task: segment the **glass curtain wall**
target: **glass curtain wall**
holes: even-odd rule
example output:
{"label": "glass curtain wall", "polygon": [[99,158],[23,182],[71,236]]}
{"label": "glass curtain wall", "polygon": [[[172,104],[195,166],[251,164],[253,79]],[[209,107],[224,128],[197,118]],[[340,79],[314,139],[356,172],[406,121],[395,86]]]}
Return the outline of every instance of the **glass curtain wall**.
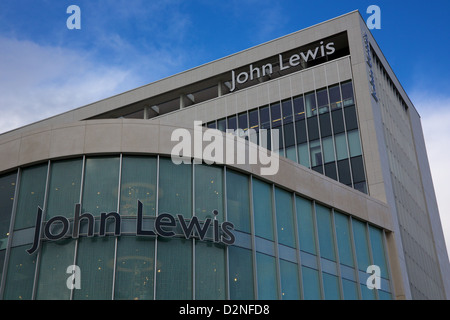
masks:
{"label": "glass curtain wall", "polygon": [[[0,176],[0,219],[14,231],[14,242],[9,241],[9,227],[3,226],[2,265],[2,281],[1,292],[3,299],[296,299],[391,299],[389,264],[386,256],[384,231],[374,226],[260,179],[225,167],[202,165],[175,165],[169,158],[152,156],[119,155],[113,156],[89,157],[52,161]],[[151,228],[157,215],[162,213],[179,214],[189,221],[195,215],[201,222],[208,218],[222,222],[229,221],[234,224],[235,243],[230,246],[198,239],[185,239],[180,233],[172,238],[136,236],[137,200],[143,202],[143,223],[145,228]],[[64,216],[73,224],[74,207],[81,203],[81,214],[91,213],[95,218],[93,237],[86,237],[90,222],[88,218],[80,219],[80,238],[72,239],[70,234],[58,241],[43,241],[36,253],[29,255],[26,250],[31,247],[38,205],[43,209],[45,221],[57,216]],[[114,219],[109,223],[106,236],[98,237],[101,212],[118,212],[122,218],[122,236],[113,236]],[[381,273],[381,290],[367,289],[367,266],[379,265]],[[69,288],[67,268],[75,263],[81,270],[81,289]],[[53,230],[58,231],[61,226],[56,224]]]}

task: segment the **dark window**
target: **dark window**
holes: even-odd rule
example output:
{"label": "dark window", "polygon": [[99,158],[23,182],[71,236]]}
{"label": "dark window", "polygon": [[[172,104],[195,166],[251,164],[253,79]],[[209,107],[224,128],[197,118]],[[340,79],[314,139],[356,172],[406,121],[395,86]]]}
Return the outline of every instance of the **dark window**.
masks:
{"label": "dark window", "polygon": [[351,163],[353,179],[354,182],[357,183],[365,181],[364,167],[363,162],[362,156],[357,156],[359,157],[355,157],[351,158]]}
{"label": "dark window", "polygon": [[283,124],[291,123],[293,122],[292,111],[292,106],[291,99],[289,99],[282,102],[282,108],[283,120]]}
{"label": "dark window", "polygon": [[247,117],[247,113],[245,112],[238,115],[238,126],[239,128],[244,130],[245,132],[248,128]]}
{"label": "dark window", "polygon": [[321,90],[317,91],[317,98],[319,113],[324,113],[328,111],[329,110],[328,103],[328,96],[326,88]]}
{"label": "dark window", "polygon": [[342,99],[344,102],[344,107],[350,105],[354,103],[353,95],[353,91],[352,82],[350,81],[341,84],[342,95]]}
{"label": "dark window", "polygon": [[295,126],[296,124],[296,134],[297,142],[298,144],[303,143],[307,141],[306,127],[306,123],[304,118],[303,120],[296,121]]}
{"label": "dark window", "polygon": [[355,106],[353,106],[355,105],[344,108],[345,119],[346,123],[346,127],[347,131],[348,131],[359,128],[358,127],[358,123]]}
{"label": "dark window", "polygon": [[324,165],[325,169],[325,175],[335,180],[337,180],[336,162],[332,162]]}
{"label": "dark window", "polygon": [[332,116],[333,128],[334,134],[336,134],[344,132],[345,130],[343,118],[342,109],[337,109],[332,111]]}
{"label": "dark window", "polygon": [[337,162],[338,166],[339,182],[340,182],[347,185],[351,185],[351,176],[350,171],[349,160],[348,159],[344,159]]}
{"label": "dark window", "polygon": [[307,119],[308,123],[308,131],[309,141],[314,140],[319,138],[319,133],[318,122],[316,117],[312,117]]}
{"label": "dark window", "polygon": [[295,97],[293,101],[294,105],[294,110],[295,120],[302,119],[306,118],[305,117],[304,106],[303,96],[298,96],[300,97]]}
{"label": "dark window", "polygon": [[305,97],[306,111],[307,117],[310,117],[317,114],[317,110],[315,93],[313,91],[312,93],[306,94]]}
{"label": "dark window", "polygon": [[359,183],[355,183],[354,186],[355,189],[366,194],[367,194],[367,187],[366,182],[361,182]]}
{"label": "dark window", "polygon": [[328,92],[329,90],[329,96],[331,107],[332,108],[340,107],[341,106],[336,103],[341,102],[341,97],[339,85],[336,85],[334,86],[329,87]]}
{"label": "dark window", "polygon": [[294,129],[293,124],[294,123],[289,123],[284,125],[284,130],[285,144],[285,148],[295,145]]}
{"label": "dark window", "polygon": [[227,120],[228,120],[228,124],[227,129],[232,130],[236,130],[237,128],[237,121],[236,116],[231,116],[233,117],[228,117]]}
{"label": "dark window", "polygon": [[273,104],[270,106],[271,116],[272,128],[276,128],[280,126],[281,126],[281,115],[280,104],[276,103],[278,104]]}
{"label": "dark window", "polygon": [[313,170],[321,174],[323,174],[323,170],[322,165],[317,166],[313,167],[312,166],[312,170]]}
{"label": "dark window", "polygon": [[324,137],[331,136],[332,132],[331,127],[330,117],[330,113],[328,112],[320,115],[319,114],[319,118],[321,135],[322,139]]}
{"label": "dark window", "polygon": [[261,129],[269,129],[270,127],[270,122],[269,107],[267,106],[259,109],[260,115],[260,123]]}
{"label": "dark window", "polygon": [[210,122],[207,124],[207,127],[212,129],[216,129],[216,122],[214,121]]}

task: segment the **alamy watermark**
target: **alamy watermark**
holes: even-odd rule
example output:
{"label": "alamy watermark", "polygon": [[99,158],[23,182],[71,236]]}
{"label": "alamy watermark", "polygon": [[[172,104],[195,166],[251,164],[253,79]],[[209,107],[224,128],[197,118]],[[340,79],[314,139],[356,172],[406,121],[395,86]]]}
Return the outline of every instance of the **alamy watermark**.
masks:
{"label": "alamy watermark", "polygon": [[[173,163],[177,165],[183,163],[190,164],[192,157],[194,164],[199,164],[203,161],[207,164],[251,164],[260,165],[260,175],[274,175],[278,173],[279,167],[279,133],[278,129],[267,130],[261,129],[257,131],[253,129],[245,130],[239,129],[233,130],[227,129],[225,136],[223,132],[216,129],[209,129],[203,130],[202,121],[194,121],[193,138],[189,129],[179,128],[175,129],[171,135],[171,141],[179,142],[172,148],[171,155]],[[266,148],[270,146],[271,151]]]}
{"label": "alamy watermark", "polygon": [[366,12],[367,14],[371,14],[368,18],[366,22],[367,27],[371,30],[376,29],[381,29],[381,10],[379,6],[375,5],[371,5],[367,8]]}

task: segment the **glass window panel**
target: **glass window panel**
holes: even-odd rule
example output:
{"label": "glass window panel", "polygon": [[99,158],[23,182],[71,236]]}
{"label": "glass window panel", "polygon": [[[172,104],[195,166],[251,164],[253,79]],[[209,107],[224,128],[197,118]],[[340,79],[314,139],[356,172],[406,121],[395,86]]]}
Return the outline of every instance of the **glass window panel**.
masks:
{"label": "glass window panel", "polygon": [[122,236],[118,238],[117,251],[117,255],[114,299],[119,300],[152,300],[154,291],[154,275],[155,243],[154,239],[146,237]]}
{"label": "glass window panel", "polygon": [[305,95],[306,113],[307,117],[310,117],[317,114],[316,100],[315,93],[313,92]]}
{"label": "glass window panel", "polygon": [[323,139],[322,140],[323,151],[324,161],[325,163],[334,162],[335,160],[335,154],[334,150],[333,141],[332,137],[328,137]]}
{"label": "glass window panel", "polygon": [[280,126],[281,126],[282,122],[281,121],[281,115],[280,104],[278,103],[274,104],[271,104],[270,107],[271,114],[272,128],[276,128]]}
{"label": "glass window panel", "polygon": [[274,240],[273,233],[272,201],[272,187],[268,184],[257,179],[252,179],[253,199],[254,216],[255,228],[255,232],[256,236],[259,236],[270,240]]}
{"label": "glass window panel", "polygon": [[304,299],[307,300],[317,300],[321,299],[320,289],[319,276],[318,271],[304,266],[302,266],[302,277],[303,289]]}
{"label": "glass window panel", "polygon": [[310,168],[310,161],[308,144],[307,143],[303,143],[298,145],[298,153],[299,163],[306,167]]}
{"label": "glass window panel", "polygon": [[331,128],[330,113],[328,112],[320,115],[319,116],[320,127],[321,137],[324,137],[331,136],[332,132]]}
{"label": "glass window panel", "polygon": [[37,254],[29,255],[26,250],[31,246],[28,245],[11,248],[10,252],[7,276],[5,285],[4,300],[30,300],[32,297],[33,284],[34,280]]}
{"label": "glass window panel", "polygon": [[[17,174],[18,173],[14,172],[0,177],[0,249],[6,248],[7,242],[7,238],[9,235],[10,222],[12,213],[12,209],[14,201],[16,184]],[[2,267],[1,263],[0,267]]]}
{"label": "glass window panel", "polygon": [[16,230],[35,226],[36,214],[38,206],[43,208],[46,184],[47,172],[48,165],[46,164],[39,165],[23,169],[21,175],[17,209],[15,219],[15,230]]}
{"label": "glass window panel", "polygon": [[275,259],[274,257],[270,256],[257,252],[256,255],[257,270],[258,288],[258,300],[273,300],[278,299],[277,278]]}
{"label": "glass window panel", "polygon": [[333,127],[333,131],[335,135],[339,133],[341,133],[345,131],[345,129],[343,117],[343,113],[342,109],[335,109],[337,110],[333,110],[331,114],[332,118]]}
{"label": "glass window panel", "polygon": [[249,112],[249,126],[252,130],[253,129],[257,130],[259,126],[258,111],[258,109],[256,109]]}
{"label": "glass window panel", "polygon": [[382,300],[392,300],[392,297],[391,293],[386,292],[384,291],[378,290],[379,299]]}
{"label": "glass window panel", "polygon": [[342,283],[343,289],[344,300],[358,300],[357,285],[355,282],[345,279],[342,279]]}
{"label": "glass window panel", "polygon": [[229,271],[230,277],[229,281],[230,295],[231,300],[254,300],[253,273],[253,266],[252,251],[234,246],[230,246],[228,249],[229,257]]}
{"label": "glass window panel", "polygon": [[359,270],[366,272],[367,268],[371,263],[370,262],[369,250],[368,245],[366,229],[366,224],[356,219],[352,219],[352,224],[354,237],[356,256]]}
{"label": "glass window panel", "polygon": [[321,149],[320,140],[310,141],[310,148],[311,162],[311,166],[313,167],[317,166],[322,165],[322,154]]}
{"label": "glass window panel", "polygon": [[[157,163],[157,159],[153,157],[124,156],[122,164],[121,190],[120,207],[120,215],[137,215],[137,200],[141,201],[143,205],[143,215],[156,216],[156,185],[157,175],[156,171]],[[174,214],[179,212],[170,212]],[[183,164],[178,165],[183,167]]]}
{"label": "glass window panel", "polygon": [[216,121],[211,121],[213,122],[209,122],[207,125],[207,127],[212,129],[216,129]]}
{"label": "glass window panel", "polygon": [[277,228],[278,242],[291,247],[295,247],[294,226],[294,221],[292,199],[292,195],[288,192],[279,188],[275,188],[275,202],[276,206]]}
{"label": "glass window panel", "polygon": [[267,106],[259,109],[260,117],[260,124],[261,128],[266,129],[270,128],[270,120],[269,107]]}
{"label": "glass window panel", "polygon": [[385,252],[384,247],[382,230],[379,229],[370,225],[369,226],[369,232],[372,251],[373,260],[373,264],[379,266],[381,273],[381,277],[389,279],[389,275],[387,265]]}
{"label": "glass window panel", "polygon": [[335,162],[331,162],[324,165],[325,173],[326,176],[335,180],[337,180],[337,173],[336,164]]}
{"label": "glass window panel", "polygon": [[362,296],[362,300],[376,300],[375,291],[375,289],[369,289],[366,284],[360,284],[361,292]]}
{"label": "glass window panel", "polygon": [[238,230],[250,233],[250,211],[249,182],[249,177],[231,170],[227,170],[226,182],[227,186],[227,220],[232,222],[234,225],[236,230]]}
{"label": "glass window panel", "polygon": [[317,117],[312,117],[307,119],[308,131],[308,139],[311,141],[319,138],[319,129],[318,124]]}
{"label": "glass window panel", "polygon": [[328,88],[330,101],[331,107],[340,107],[340,105],[338,105],[338,102],[341,102],[341,97],[339,85],[335,85]]}
{"label": "glass window panel", "polygon": [[343,160],[337,162],[338,169],[339,181],[340,182],[346,185],[351,185],[352,181],[351,180],[350,167],[348,158]]}
{"label": "glass window panel", "polygon": [[304,103],[303,96],[298,96],[293,99],[294,108],[294,112],[295,120],[297,120],[304,119],[305,117]]}
{"label": "glass window panel", "polygon": [[315,231],[313,217],[313,209],[311,201],[298,196],[296,196],[296,207],[297,215],[298,233],[300,246],[301,250],[314,254],[316,254]]}
{"label": "glass window panel", "polygon": [[293,123],[292,104],[291,99],[287,99],[289,100],[284,100],[282,103],[283,122],[283,124]]}
{"label": "glass window panel", "polygon": [[287,148],[295,145],[294,126],[293,128],[294,124],[293,123],[289,123],[284,125],[284,136],[285,140],[284,142],[285,148]]}
{"label": "glass window panel", "polygon": [[284,300],[299,300],[300,298],[299,287],[298,266],[297,264],[280,259],[281,288],[281,298]]}
{"label": "glass window panel", "polygon": [[317,165],[319,166],[315,166],[311,168],[313,170],[321,174],[323,174],[323,166],[321,165]]}
{"label": "glass window panel", "polygon": [[318,91],[317,92],[317,102],[320,115],[321,113],[329,112],[328,97],[327,89],[323,89]]}
{"label": "glass window panel", "polygon": [[367,187],[366,182],[358,182],[360,183],[355,183],[354,185],[354,189],[358,190],[359,191],[367,194]]}
{"label": "glass window panel", "polygon": [[286,149],[286,158],[287,158],[295,162],[297,162],[296,151],[295,145],[287,148]]}
{"label": "glass window panel", "polygon": [[323,279],[324,295],[325,300],[338,300],[340,299],[340,295],[338,279],[336,276],[326,273],[322,273]]}
{"label": "glass window panel", "polygon": [[51,163],[50,178],[48,197],[47,211],[46,215],[48,220],[49,219],[55,216],[63,216],[69,218],[73,217],[75,204],[80,203],[80,193],[83,159],[72,159],[70,160],[57,161]]}
{"label": "glass window panel", "polygon": [[[42,245],[39,270],[39,278],[36,298],[39,300],[69,300],[71,291],[67,287],[66,282],[70,275],[71,274],[66,273],[68,266],[73,265],[75,249],[75,241],[70,239],[56,242],[44,242]],[[83,282],[83,277],[79,279]]]}
{"label": "glass window panel", "polygon": [[344,106],[348,105],[353,104],[353,91],[352,82],[350,81],[341,84],[342,95],[342,99],[344,102]]}
{"label": "glass window panel", "polygon": [[97,157],[95,158],[87,158],[86,160],[85,175],[83,193],[83,212],[90,212],[95,216],[99,216],[101,212],[106,212],[117,211],[118,190],[119,176],[119,157]]}
{"label": "glass window panel", "polygon": [[[0,280],[1,278],[2,280],[3,272],[4,264],[5,260],[6,250],[0,250]],[[1,280],[0,281],[0,288],[2,285]]]}
{"label": "glass window panel", "polygon": [[335,143],[337,158],[337,160],[340,160],[348,158],[348,154],[347,145],[345,134],[337,134],[339,135],[335,135]]}
{"label": "glass window panel", "polygon": [[195,272],[195,300],[205,300],[209,299],[214,300],[225,299],[226,295],[225,268],[225,252],[224,247],[211,243],[197,241],[195,244],[195,259],[196,257]]}
{"label": "glass window panel", "polygon": [[238,115],[238,127],[243,130],[246,131],[247,131],[248,127],[247,118],[247,112],[245,112]]}
{"label": "glass window panel", "polygon": [[175,165],[170,158],[159,157],[159,191],[158,195],[159,199],[158,204],[158,211],[161,213],[165,212],[173,214],[181,214],[186,218],[192,216],[192,166],[188,164],[183,164]]}
{"label": "glass window panel", "polygon": [[331,213],[330,209],[321,205],[316,204],[316,210],[317,224],[319,240],[320,253],[322,257],[330,260],[334,261],[336,260],[334,246],[334,238],[332,226]]}
{"label": "glass window panel", "polygon": [[204,165],[196,165],[194,169],[195,175],[195,208],[196,206],[195,215],[201,220],[205,220],[206,218],[210,218],[214,219],[213,211],[216,210],[220,213],[216,216],[219,221],[223,221],[224,214],[223,199],[223,169],[219,167]]}
{"label": "glass window panel", "polygon": [[358,156],[358,157],[351,158],[352,174],[353,179],[354,183],[358,183],[364,181],[365,181],[364,165],[363,162],[362,156]]}
{"label": "glass window panel", "polygon": [[82,237],[78,239],[77,260],[75,264],[79,266],[81,273],[81,288],[73,291],[73,300],[109,300],[112,296],[112,285],[113,281],[115,237],[94,237],[90,238]]}
{"label": "glass window panel", "polygon": [[362,154],[360,140],[359,134],[359,130],[352,130],[347,133],[349,146],[350,151],[350,155],[351,157],[358,156]]}
{"label": "glass window panel", "polygon": [[156,299],[161,300],[187,300],[192,299],[192,240],[179,239],[173,238],[171,239],[167,238],[163,239],[158,237],[157,248],[157,254],[156,287]]}
{"label": "glass window panel", "polygon": [[345,120],[346,126],[346,130],[348,131],[359,128],[358,127],[358,121],[356,111],[356,109],[354,105],[353,106],[345,107],[344,110]]}
{"label": "glass window panel", "polygon": [[352,250],[349,223],[349,218],[345,215],[335,211],[335,221],[336,235],[338,247],[340,263],[349,266],[353,267],[354,265],[353,254]]}
{"label": "glass window panel", "polygon": [[224,132],[226,131],[226,119],[219,119],[217,122],[217,129]]}
{"label": "glass window panel", "polygon": [[236,130],[237,128],[237,121],[236,116],[232,116],[227,118],[227,130]]}
{"label": "glass window panel", "polygon": [[302,120],[296,121],[295,125],[297,142],[298,144],[307,142],[306,125],[306,123],[304,119]]}

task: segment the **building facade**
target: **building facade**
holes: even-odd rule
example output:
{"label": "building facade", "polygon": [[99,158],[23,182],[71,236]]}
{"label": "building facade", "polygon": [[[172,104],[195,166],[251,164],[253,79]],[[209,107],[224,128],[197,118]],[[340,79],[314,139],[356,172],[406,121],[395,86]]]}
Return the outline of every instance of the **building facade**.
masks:
{"label": "building facade", "polygon": [[[136,89],[0,135],[0,241],[1,298],[6,299],[422,299],[447,299],[450,286],[445,276],[450,270],[418,113],[401,86],[359,14],[355,11],[320,24]],[[260,145],[278,160],[276,174],[263,174],[264,163],[250,161],[250,151],[261,150]],[[173,134],[181,129],[194,140],[179,165],[173,155],[180,142]],[[212,161],[203,154],[212,140],[221,141],[227,161]],[[369,266],[377,266],[376,281]],[[194,141],[200,132],[199,150]]]}

